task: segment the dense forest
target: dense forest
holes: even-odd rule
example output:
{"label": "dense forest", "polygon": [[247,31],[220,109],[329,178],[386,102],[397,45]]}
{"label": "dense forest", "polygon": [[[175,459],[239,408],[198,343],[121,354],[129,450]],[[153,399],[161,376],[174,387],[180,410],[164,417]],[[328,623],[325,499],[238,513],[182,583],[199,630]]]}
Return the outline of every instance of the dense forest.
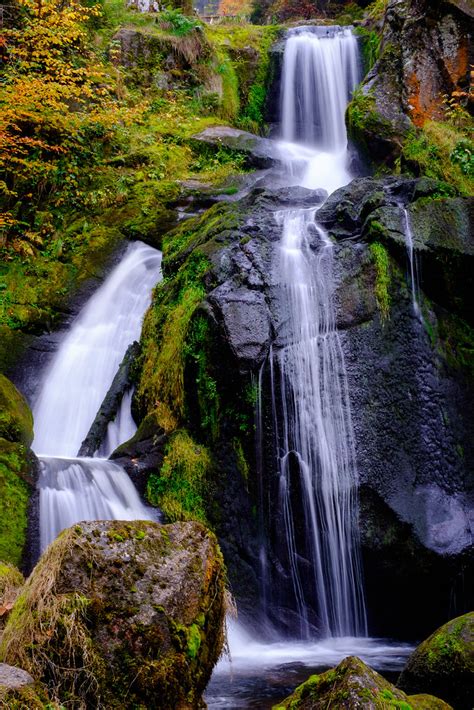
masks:
{"label": "dense forest", "polygon": [[13,0],[2,7],[0,153],[0,707],[11,709],[184,708],[393,708],[470,710],[474,702],[473,521],[474,499],[474,142],[474,10],[470,0],[225,0],[194,3],[189,0]]}

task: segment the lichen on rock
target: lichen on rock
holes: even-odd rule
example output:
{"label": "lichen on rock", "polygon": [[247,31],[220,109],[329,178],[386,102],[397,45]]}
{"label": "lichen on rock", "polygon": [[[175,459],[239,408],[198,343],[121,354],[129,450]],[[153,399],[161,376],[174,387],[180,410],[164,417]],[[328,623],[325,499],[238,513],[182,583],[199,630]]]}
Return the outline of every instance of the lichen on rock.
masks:
{"label": "lichen on rock", "polygon": [[48,687],[50,696],[74,707],[121,708],[154,707],[159,697],[162,710],[199,707],[200,699],[223,645],[225,574],[221,555],[215,537],[199,523],[182,523],[166,526],[151,522],[128,522],[112,521],[80,523],[66,530],[50,545],[27,582],[14,607],[1,642],[0,656],[5,662],[19,665]]}

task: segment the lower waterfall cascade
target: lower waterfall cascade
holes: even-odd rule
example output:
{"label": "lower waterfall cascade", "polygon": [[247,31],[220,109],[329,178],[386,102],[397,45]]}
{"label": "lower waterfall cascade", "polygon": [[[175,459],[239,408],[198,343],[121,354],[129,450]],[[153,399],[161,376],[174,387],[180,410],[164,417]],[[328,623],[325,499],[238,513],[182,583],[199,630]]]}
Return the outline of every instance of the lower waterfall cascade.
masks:
{"label": "lower waterfall cascade", "polygon": [[160,278],[161,252],[137,241],[130,245],[121,260],[79,313],[47,369],[34,409],[36,431],[33,447],[39,457],[41,470],[38,483],[40,494],[40,545],[42,550],[66,527],[83,520],[110,519],[129,520],[154,518],[153,513],[142,504],[133,484],[120,466],[101,457],[109,455],[115,447],[133,435],[135,427],[130,411],[132,391],[125,392],[115,420],[109,423],[106,437],[95,458],[75,458],[129,345],[139,337],[143,315],[151,300],[151,290]]}

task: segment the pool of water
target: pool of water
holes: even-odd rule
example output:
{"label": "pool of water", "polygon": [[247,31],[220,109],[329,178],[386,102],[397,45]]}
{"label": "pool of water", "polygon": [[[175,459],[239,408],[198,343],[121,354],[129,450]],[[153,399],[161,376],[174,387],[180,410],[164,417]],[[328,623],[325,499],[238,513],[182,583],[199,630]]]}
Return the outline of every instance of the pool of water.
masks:
{"label": "pool of water", "polygon": [[408,656],[413,651],[413,646],[384,639],[368,638],[342,638],[326,639],[313,642],[277,641],[264,643],[255,639],[236,622],[230,622],[228,631],[230,655],[223,657],[217,665],[205,694],[209,710],[231,710],[256,709],[267,710],[286,697],[312,674],[322,672],[337,665],[343,658],[352,655],[357,656],[392,682],[396,679]]}

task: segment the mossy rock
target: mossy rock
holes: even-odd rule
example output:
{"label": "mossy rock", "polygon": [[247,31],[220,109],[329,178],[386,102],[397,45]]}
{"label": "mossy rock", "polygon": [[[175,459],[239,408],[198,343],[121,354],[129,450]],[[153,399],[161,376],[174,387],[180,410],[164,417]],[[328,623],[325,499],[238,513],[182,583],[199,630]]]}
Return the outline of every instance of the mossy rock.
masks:
{"label": "mossy rock", "polygon": [[35,682],[33,678],[25,671],[19,668],[13,667],[6,664],[0,663],[0,708],[4,708],[7,710],[46,710],[60,710],[60,706],[51,702],[44,688],[40,683]]}
{"label": "mossy rock", "polygon": [[433,692],[449,702],[458,710],[471,710],[474,697],[473,693],[474,683],[474,611],[454,619],[439,628],[415,650],[409,659],[400,677],[399,686],[408,692],[416,693]]}
{"label": "mossy rock", "polygon": [[[322,710],[343,708],[349,710],[388,710],[397,708],[401,710],[422,710],[423,706],[412,699],[370,668],[357,657],[347,657],[335,668],[318,675],[313,675],[304,683],[296,688],[293,694],[273,708],[273,710]],[[450,706],[436,698],[432,698],[431,708],[439,708],[439,710],[450,710]],[[431,696],[424,696],[425,700]]]}
{"label": "mossy rock", "polygon": [[24,397],[8,379],[0,374],[0,437],[12,442],[18,442],[28,446],[32,443],[33,437],[33,418],[29,407]]}
{"label": "mossy rock", "polygon": [[148,521],[83,522],[66,530],[50,545],[28,580],[12,611],[0,645],[0,659],[22,667],[46,686],[52,696],[72,707],[95,707],[120,708],[155,707],[158,698],[160,710],[201,707],[202,695],[222,648],[225,607],[225,570],[216,539],[202,524],[188,522],[164,526]]}
{"label": "mossy rock", "polygon": [[33,470],[33,463],[31,455],[23,444],[8,441],[0,437],[0,560],[16,565],[20,564],[26,539],[28,520],[28,511],[30,494],[34,485]]}

